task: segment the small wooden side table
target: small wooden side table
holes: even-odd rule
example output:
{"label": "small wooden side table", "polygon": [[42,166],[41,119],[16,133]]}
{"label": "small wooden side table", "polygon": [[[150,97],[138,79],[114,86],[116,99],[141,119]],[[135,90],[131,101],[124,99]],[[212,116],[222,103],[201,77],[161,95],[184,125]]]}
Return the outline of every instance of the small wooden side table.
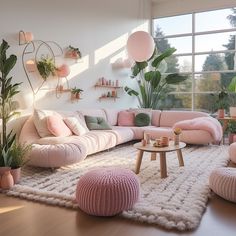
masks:
{"label": "small wooden side table", "polygon": [[136,163],[135,173],[137,174],[139,173],[144,152],[150,152],[151,154],[151,160],[156,160],[156,154],[159,153],[160,155],[160,166],[161,178],[166,178],[167,176],[167,170],[166,157],[166,153],[169,152],[176,151],[177,153],[179,164],[179,166],[184,166],[184,163],[181,149],[183,149],[186,145],[186,143],[182,142],[178,143],[180,144],[175,146],[173,141],[170,141],[169,146],[165,147],[155,147],[151,144],[147,144],[146,146],[142,146],[142,144],[141,142],[134,144],[134,146],[137,150],[138,148],[138,153]]}
{"label": "small wooden side table", "polygon": [[231,121],[236,121],[236,117],[225,117],[223,118],[216,118],[220,121],[222,121],[223,125],[222,124],[223,135],[226,130],[228,126],[228,123]]}

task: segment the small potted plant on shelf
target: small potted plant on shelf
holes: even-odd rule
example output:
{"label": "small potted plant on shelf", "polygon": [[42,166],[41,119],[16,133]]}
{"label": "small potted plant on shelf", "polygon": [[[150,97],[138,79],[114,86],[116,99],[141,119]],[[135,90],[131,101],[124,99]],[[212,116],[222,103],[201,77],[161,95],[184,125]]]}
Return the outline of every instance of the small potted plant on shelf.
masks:
{"label": "small potted plant on shelf", "polygon": [[37,60],[37,68],[39,72],[39,73],[45,81],[46,79],[47,81],[47,79],[50,75],[55,76],[56,70],[56,68],[53,58],[46,57],[42,57],[38,62]]}
{"label": "small potted plant on shelf", "polygon": [[79,88],[73,87],[75,88],[71,89],[71,96],[72,100],[75,99],[80,99],[81,92],[83,92],[83,90]]}
{"label": "small potted plant on shelf", "polygon": [[81,58],[82,56],[81,52],[80,52],[79,48],[74,47],[70,45],[69,46],[66,53],[66,57],[74,59],[76,59],[76,60]]}
{"label": "small potted plant on shelf", "polygon": [[236,121],[232,120],[230,120],[228,124],[227,130],[228,132],[229,144],[233,143],[236,137]]}

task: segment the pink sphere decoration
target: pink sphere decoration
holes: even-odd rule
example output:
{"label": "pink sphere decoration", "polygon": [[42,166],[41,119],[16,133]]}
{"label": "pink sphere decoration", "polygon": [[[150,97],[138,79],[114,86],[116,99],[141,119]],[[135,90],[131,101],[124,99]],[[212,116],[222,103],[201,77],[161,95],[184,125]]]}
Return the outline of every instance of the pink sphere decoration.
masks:
{"label": "pink sphere decoration", "polygon": [[70,69],[68,65],[64,64],[62,65],[61,66],[57,68],[56,73],[58,77],[67,77],[70,73]]}
{"label": "pink sphere decoration", "polygon": [[127,43],[127,50],[129,55],[134,61],[138,62],[142,62],[147,60],[150,59],[153,54],[155,46],[154,40],[153,39],[150,34],[144,31],[137,31],[129,36]]}

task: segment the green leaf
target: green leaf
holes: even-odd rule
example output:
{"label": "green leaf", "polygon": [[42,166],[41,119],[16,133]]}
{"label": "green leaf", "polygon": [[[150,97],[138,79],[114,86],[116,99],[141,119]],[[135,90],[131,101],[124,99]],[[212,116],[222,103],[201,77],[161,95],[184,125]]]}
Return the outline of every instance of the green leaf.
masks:
{"label": "green leaf", "polygon": [[236,76],[234,77],[233,77],[228,87],[228,90],[231,92],[236,92]]}
{"label": "green leaf", "polygon": [[175,48],[170,48],[168,49],[163,53],[153,60],[152,65],[153,67],[158,68],[158,67],[161,62],[162,61],[166,58],[172,55],[176,50]]}
{"label": "green leaf", "polygon": [[142,85],[139,86],[140,90],[143,104],[144,107],[147,107],[148,103],[147,105],[147,94],[145,90],[145,87]]}
{"label": "green leaf", "polygon": [[148,66],[148,62],[146,61],[142,61],[144,62],[136,62],[136,64],[139,69],[139,71],[143,70],[144,69]]}
{"label": "green leaf", "polygon": [[130,77],[135,78],[140,72],[140,71],[136,63],[135,64],[131,69],[132,73],[132,76]]}
{"label": "green leaf", "polygon": [[161,75],[159,71],[148,71],[150,72],[146,72],[144,75],[144,77],[146,81],[151,83],[152,87],[155,89],[159,84],[161,77]]}
{"label": "green leaf", "polygon": [[165,79],[167,84],[177,84],[181,82],[186,80],[187,78],[188,80],[188,76],[183,76],[178,74],[178,73],[175,73],[167,75],[167,77]]}
{"label": "green leaf", "polygon": [[5,63],[3,67],[3,71],[5,76],[6,77],[15,65],[17,60],[17,57],[14,55],[10,55],[10,57],[6,59]]}
{"label": "green leaf", "polygon": [[126,86],[124,89],[127,94],[131,96],[137,96],[140,94],[138,92]]}

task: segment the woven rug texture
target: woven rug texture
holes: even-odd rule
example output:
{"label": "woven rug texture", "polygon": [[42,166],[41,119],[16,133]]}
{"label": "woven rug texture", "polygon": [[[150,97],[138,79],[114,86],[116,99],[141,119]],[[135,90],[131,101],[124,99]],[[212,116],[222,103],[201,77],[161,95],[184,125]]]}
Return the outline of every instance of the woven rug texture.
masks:
{"label": "woven rug texture", "polygon": [[[168,177],[164,179],[160,179],[160,167],[159,158],[155,161],[150,161],[150,153],[144,153],[141,169],[138,175],[141,183],[141,193],[139,201],[135,204],[133,208],[120,214],[120,216],[141,222],[158,225],[168,229],[187,230],[192,230],[198,226],[205,209],[210,193],[208,181],[209,176],[212,170],[218,167],[226,166],[228,161],[228,146],[190,146],[182,150],[185,166],[179,168],[178,161],[176,152],[167,153],[167,165]],[[76,185],[80,177],[90,170],[102,167],[120,167],[134,170],[135,166],[137,151],[132,145],[121,145],[111,150],[92,155],[88,157],[80,163],[65,167],[56,170],[27,167],[23,168],[21,182],[13,187],[10,191],[5,194],[64,207],[77,209],[78,207],[75,201],[75,193]]]}

